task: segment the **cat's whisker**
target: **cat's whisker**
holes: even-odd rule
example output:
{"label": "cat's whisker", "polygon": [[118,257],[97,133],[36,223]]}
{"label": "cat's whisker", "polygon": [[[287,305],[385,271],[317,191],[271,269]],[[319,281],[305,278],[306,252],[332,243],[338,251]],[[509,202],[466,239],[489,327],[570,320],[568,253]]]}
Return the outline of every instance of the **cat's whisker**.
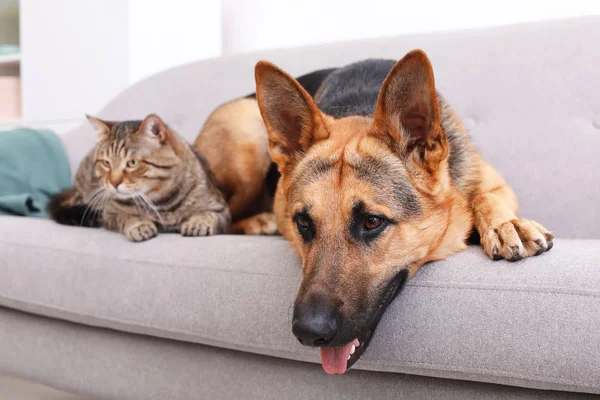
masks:
{"label": "cat's whisker", "polygon": [[148,196],[142,193],[139,194],[141,200],[149,207],[151,211],[153,211],[156,215],[161,225],[164,225],[163,219],[154,203],[153,202]]}
{"label": "cat's whisker", "polygon": [[140,200],[145,210],[149,213],[153,213],[154,211],[154,210],[151,205],[147,202],[142,193],[137,193],[136,195]]}
{"label": "cat's whisker", "polygon": [[91,205],[93,214],[92,215],[95,220],[102,211],[103,213],[105,203],[107,198],[108,198],[108,194],[106,190],[102,190],[99,195],[95,199],[93,204]]}
{"label": "cat's whisker", "polygon": [[84,222],[86,219],[86,217],[90,209],[89,203],[88,205],[86,202],[85,207],[85,209],[83,214],[81,218],[80,225],[80,226],[84,226]]}
{"label": "cat's whisker", "polygon": [[103,187],[99,187],[93,191],[87,196],[84,198],[84,202],[86,203],[90,203],[93,199],[105,190]]}
{"label": "cat's whisker", "polygon": [[95,212],[94,208],[100,200],[102,195],[105,191],[104,187],[100,187],[92,192],[86,199],[84,203],[85,205],[85,210],[83,214],[80,222],[80,226],[83,226],[87,216],[91,209],[93,217],[95,217]]}
{"label": "cat's whisker", "polygon": [[137,206],[138,203],[142,210],[142,213],[147,214],[151,212],[153,210],[148,209],[148,208],[142,197],[141,197],[139,193],[134,193],[133,196],[135,200]]}
{"label": "cat's whisker", "polygon": [[137,199],[139,199],[138,195],[134,193],[131,197],[134,203],[136,208],[141,214],[145,214],[146,212],[146,210],[142,202]]}
{"label": "cat's whisker", "polygon": [[101,195],[100,195],[94,210],[93,218],[96,219],[99,217],[101,218],[104,213],[104,210],[108,201],[109,197],[108,193],[104,190]]}
{"label": "cat's whisker", "polygon": [[110,196],[105,192],[104,198],[104,202],[102,208],[102,212],[104,212],[104,210],[105,210],[108,203],[110,199]]}
{"label": "cat's whisker", "polygon": [[[86,212],[92,207],[98,199],[102,192],[102,188],[99,188],[93,192],[91,196],[88,196],[85,201],[84,199],[84,203],[86,206]],[[84,212],[83,219],[84,219],[86,215],[86,213],[85,213]]]}

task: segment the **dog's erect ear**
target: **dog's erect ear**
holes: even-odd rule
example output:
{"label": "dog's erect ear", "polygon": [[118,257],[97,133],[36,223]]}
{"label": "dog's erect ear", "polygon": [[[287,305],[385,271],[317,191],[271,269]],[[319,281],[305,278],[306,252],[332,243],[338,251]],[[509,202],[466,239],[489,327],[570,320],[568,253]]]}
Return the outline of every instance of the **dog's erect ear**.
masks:
{"label": "dog's erect ear", "polygon": [[374,126],[373,135],[385,141],[394,149],[401,148],[411,150],[415,148],[421,148],[424,152],[435,149],[435,143],[445,144],[445,135],[441,125],[441,116],[436,94],[433,71],[429,59],[423,51],[415,50],[410,52],[394,66],[386,78],[379,94],[374,120]]}
{"label": "dog's erect ear", "polygon": [[284,173],[290,165],[294,164],[297,160],[311,145],[320,140],[326,139],[329,135],[325,125],[324,117],[311,97],[295,79],[271,63],[264,61],[259,61],[255,68],[256,90],[258,103],[262,117],[267,129],[269,138],[269,152],[272,159],[279,167],[280,172]]}
{"label": "dog's erect ear", "polygon": [[166,140],[169,131],[166,125],[162,119],[155,114],[149,114],[142,122],[139,131],[140,134],[144,135],[150,139],[157,140],[162,143]]}
{"label": "dog's erect ear", "polygon": [[85,114],[86,117],[93,127],[98,141],[106,140],[114,123],[101,120],[101,119]]}

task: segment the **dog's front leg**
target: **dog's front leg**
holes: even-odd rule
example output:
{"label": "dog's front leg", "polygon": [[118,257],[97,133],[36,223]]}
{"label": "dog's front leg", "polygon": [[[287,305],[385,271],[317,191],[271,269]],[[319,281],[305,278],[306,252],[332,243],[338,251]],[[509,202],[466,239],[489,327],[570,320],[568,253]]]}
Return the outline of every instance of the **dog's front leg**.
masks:
{"label": "dog's front leg", "polygon": [[536,256],[552,248],[554,236],[537,222],[517,217],[518,203],[515,193],[499,174],[487,162],[481,161],[481,179],[472,201],[474,224],[481,238],[481,243],[487,255],[494,260],[503,259],[511,261],[516,261],[525,257]]}

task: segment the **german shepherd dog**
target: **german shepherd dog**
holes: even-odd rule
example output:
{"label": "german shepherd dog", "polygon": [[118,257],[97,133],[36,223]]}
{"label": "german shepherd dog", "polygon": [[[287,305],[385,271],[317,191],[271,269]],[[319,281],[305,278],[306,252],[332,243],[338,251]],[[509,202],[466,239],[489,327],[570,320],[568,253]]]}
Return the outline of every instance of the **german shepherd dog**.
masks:
{"label": "german shepherd dog", "polygon": [[[228,201],[234,221],[231,232],[250,234],[282,234],[301,258],[303,277],[294,305],[292,332],[303,345],[320,347],[323,367],[327,373],[344,373],[364,352],[383,313],[407,280],[425,263],[442,259],[466,248],[466,242],[472,232],[478,235],[484,251],[491,259],[515,261],[540,254],[552,248],[553,235],[537,222],[517,217],[516,195],[499,174],[476,152],[460,119],[435,88],[432,66],[424,52],[415,49],[397,63],[386,60],[366,60],[337,69],[318,71],[296,80],[270,62],[260,61],[255,68],[256,94],[221,106],[209,118],[195,144],[198,151],[205,155]],[[276,185],[274,200],[268,190],[274,181]]]}

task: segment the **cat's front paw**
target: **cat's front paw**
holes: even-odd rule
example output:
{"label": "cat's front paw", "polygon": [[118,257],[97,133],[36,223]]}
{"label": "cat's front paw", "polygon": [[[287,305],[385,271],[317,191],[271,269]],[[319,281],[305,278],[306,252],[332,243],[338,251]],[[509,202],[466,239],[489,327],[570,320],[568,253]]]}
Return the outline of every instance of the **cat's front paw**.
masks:
{"label": "cat's front paw", "polygon": [[218,225],[219,227],[219,221],[217,216],[213,213],[206,213],[204,214],[194,215],[181,225],[181,234],[184,236],[208,236],[213,235],[219,232]]}
{"label": "cat's front paw", "polygon": [[158,229],[154,223],[150,221],[140,221],[131,224],[126,227],[124,232],[130,241],[135,242],[139,242],[151,239],[158,234]]}
{"label": "cat's front paw", "polygon": [[494,260],[505,259],[509,261],[517,261],[527,257],[536,256],[552,248],[554,236],[541,225],[535,221],[524,219],[517,219],[505,222],[489,229],[482,239],[481,242],[487,255]]}

